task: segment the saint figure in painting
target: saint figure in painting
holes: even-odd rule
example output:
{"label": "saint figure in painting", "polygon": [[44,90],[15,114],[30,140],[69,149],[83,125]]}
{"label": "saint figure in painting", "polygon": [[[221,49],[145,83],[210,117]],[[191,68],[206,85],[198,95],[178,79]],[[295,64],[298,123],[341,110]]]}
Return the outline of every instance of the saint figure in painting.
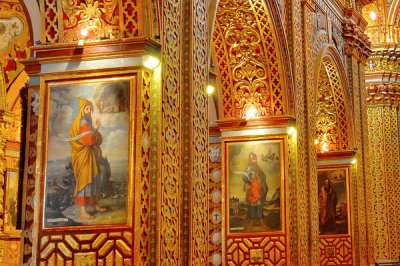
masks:
{"label": "saint figure in painting", "polygon": [[242,178],[244,182],[244,189],[246,192],[246,200],[248,207],[248,218],[255,219],[259,219],[263,217],[263,209],[266,202],[266,198],[268,190],[268,187],[266,181],[266,176],[263,170],[259,166],[257,162],[257,155],[252,152],[249,153],[247,175],[244,175]]}
{"label": "saint figure in painting", "polygon": [[91,101],[84,99],[79,99],[79,112],[72,125],[70,131],[71,158],[73,171],[76,181],[76,185],[74,194],[75,204],[80,206],[80,216],[85,219],[94,219],[93,215],[87,212],[87,206],[92,206],[95,211],[102,212],[107,210],[96,203],[100,197],[100,194],[96,186],[96,183],[100,177],[101,173],[99,162],[102,157],[102,151],[100,147],[102,140],[102,136],[99,132],[100,121],[96,120],[93,126],[91,115],[94,109],[93,103]]}
{"label": "saint figure in painting", "polygon": [[335,218],[336,214],[337,196],[332,186],[329,177],[323,181],[324,182],[319,194],[320,212],[320,225],[322,233],[330,232],[334,233],[336,230],[336,220]]}

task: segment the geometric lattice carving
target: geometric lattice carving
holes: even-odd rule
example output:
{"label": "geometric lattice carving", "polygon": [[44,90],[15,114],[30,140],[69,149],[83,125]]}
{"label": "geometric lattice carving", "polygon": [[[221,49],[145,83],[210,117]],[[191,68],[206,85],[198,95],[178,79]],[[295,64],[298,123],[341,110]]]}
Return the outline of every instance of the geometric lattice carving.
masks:
{"label": "geometric lattice carving", "polygon": [[[126,38],[130,38],[139,36],[139,25],[140,27],[138,12],[139,14],[139,9],[138,4],[142,1],[132,0],[122,0],[123,19],[123,23],[124,27],[122,27],[123,31],[123,37]],[[145,21],[143,20],[140,22],[142,23]]]}
{"label": "geometric lattice carving", "polygon": [[281,265],[287,265],[287,261],[286,236],[282,234],[282,235],[269,236],[246,238],[232,238],[228,237],[226,251],[226,260],[227,265],[268,265],[272,266]]}
{"label": "geometric lattice carving", "polygon": [[320,243],[319,241],[320,251],[320,265],[353,265],[352,242],[351,236],[347,237],[320,237]]}
{"label": "geometric lattice carving", "polygon": [[322,61],[322,65],[320,69],[317,94],[317,108],[316,112],[317,118],[317,138],[318,140],[317,151],[320,152],[343,150],[347,149],[349,144],[347,118],[345,102],[343,98],[344,94],[343,93],[342,85],[338,71],[334,63],[330,57],[325,57]]}
{"label": "geometric lattice carving", "polygon": [[133,245],[132,233],[128,231],[120,231],[118,232],[113,232],[97,234],[85,234],[63,235],[48,235],[41,238],[40,245],[40,264],[51,265],[67,265],[73,262],[76,265],[95,265],[97,261],[97,265],[133,265],[132,256]]}
{"label": "geometric lattice carving", "polygon": [[145,70],[143,72],[141,96],[141,105],[140,110],[142,114],[141,145],[141,158],[142,162],[140,163],[141,169],[141,175],[139,189],[141,195],[140,198],[140,211],[139,213],[140,217],[139,221],[140,227],[135,230],[140,231],[138,239],[140,248],[135,254],[136,260],[137,261],[145,262],[149,260],[150,248],[149,240],[150,230],[150,180],[151,150],[151,134],[150,115],[152,106],[150,100],[152,80],[152,72]]}
{"label": "geometric lattice carving", "polygon": [[253,107],[257,109],[257,116],[262,117],[285,114],[287,107],[283,79],[281,58],[278,48],[278,43],[269,11],[264,2],[260,0],[220,0],[218,8],[214,34],[213,38],[222,93],[223,117],[228,118],[242,118],[247,109]]}
{"label": "geometric lattice carving", "polygon": [[[144,23],[144,19],[140,21],[139,11],[141,7],[137,0],[62,0],[58,1],[52,0],[42,0],[42,9],[44,13],[43,19],[45,27],[43,31],[45,43],[72,43],[83,38],[93,41],[128,38],[138,37],[141,32],[140,23]],[[82,36],[82,28],[87,32],[87,36]]]}

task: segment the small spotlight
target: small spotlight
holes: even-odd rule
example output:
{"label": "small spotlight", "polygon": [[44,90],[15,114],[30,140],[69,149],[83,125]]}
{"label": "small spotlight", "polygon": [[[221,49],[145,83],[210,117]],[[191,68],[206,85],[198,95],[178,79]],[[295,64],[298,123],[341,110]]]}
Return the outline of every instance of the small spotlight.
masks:
{"label": "small spotlight", "polygon": [[86,28],[82,28],[80,32],[82,37],[85,38],[89,35],[89,29],[85,27]]}
{"label": "small spotlight", "polygon": [[143,65],[147,68],[151,69],[155,69],[160,64],[160,60],[157,58],[153,56],[144,56],[144,58]]}
{"label": "small spotlight", "polygon": [[352,163],[353,165],[357,163],[357,160],[355,158],[351,161],[351,165]]}
{"label": "small spotlight", "polygon": [[295,127],[289,127],[288,131],[286,132],[290,135],[294,135],[296,132],[296,131]]}
{"label": "small spotlight", "polygon": [[79,47],[80,46],[83,46],[84,44],[84,40],[82,39],[81,38],[78,42]]}
{"label": "small spotlight", "polygon": [[375,21],[377,17],[377,15],[375,11],[371,11],[370,14],[369,14],[372,21]]}
{"label": "small spotlight", "polygon": [[253,106],[255,105],[252,105],[246,110],[245,115],[245,119],[248,120],[254,119],[257,118],[257,109]]}
{"label": "small spotlight", "polygon": [[317,137],[314,141],[314,144],[317,145],[319,144],[319,141]]}
{"label": "small spotlight", "polygon": [[322,153],[327,152],[331,151],[330,150],[330,148],[328,142],[324,141],[323,141],[321,145],[321,151]]}
{"label": "small spotlight", "polygon": [[215,87],[209,84],[207,87],[207,94],[210,95],[214,93],[215,89]]}

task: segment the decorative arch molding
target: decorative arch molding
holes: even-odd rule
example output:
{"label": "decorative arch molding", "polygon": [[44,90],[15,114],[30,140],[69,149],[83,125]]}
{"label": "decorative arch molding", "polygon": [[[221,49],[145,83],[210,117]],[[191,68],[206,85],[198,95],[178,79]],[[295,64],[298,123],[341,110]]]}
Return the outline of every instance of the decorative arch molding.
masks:
{"label": "decorative arch molding", "polygon": [[313,58],[316,59],[319,53],[322,49],[323,45],[325,45],[329,42],[329,38],[327,32],[324,30],[320,30],[315,34],[314,45]]}
{"label": "decorative arch molding", "polygon": [[351,114],[352,110],[348,81],[344,67],[339,54],[334,46],[330,44],[324,44],[317,56],[315,73],[316,87],[316,111],[309,110],[316,114],[316,119],[317,123],[316,128],[316,136],[319,142],[317,146],[317,152],[340,151],[349,150],[353,145],[353,140],[354,132]]}
{"label": "decorative arch molding", "polygon": [[30,34],[32,43],[32,45],[36,43],[38,41],[40,41],[42,25],[41,24],[41,15],[39,7],[37,1],[27,0],[20,0],[25,12],[30,30]]}
{"label": "decorative arch molding", "polygon": [[[390,6],[388,11],[388,15],[387,24],[388,26],[397,24],[396,23],[396,20],[398,20],[399,15],[400,4],[400,0],[394,0]],[[380,13],[379,15],[381,15]]]}
{"label": "decorative arch molding", "polygon": [[247,0],[239,5],[237,1],[220,0],[216,9],[216,16],[213,37],[218,75],[217,79],[221,89],[220,96],[220,117],[227,118],[242,118],[246,110],[252,106],[256,108],[259,117],[289,115],[294,113],[294,104],[291,75],[285,73],[291,73],[290,60],[281,14],[275,1],[253,0]]}

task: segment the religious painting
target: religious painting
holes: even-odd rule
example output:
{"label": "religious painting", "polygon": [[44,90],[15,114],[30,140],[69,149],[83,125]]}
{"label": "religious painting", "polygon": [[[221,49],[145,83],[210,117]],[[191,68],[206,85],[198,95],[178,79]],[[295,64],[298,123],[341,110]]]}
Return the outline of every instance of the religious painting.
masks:
{"label": "religious painting", "polygon": [[19,180],[19,174],[18,169],[7,169],[5,177],[5,193],[4,200],[5,205],[4,212],[4,232],[13,235],[14,232],[17,232],[17,216],[19,205],[18,197],[19,193],[18,194]]}
{"label": "religious painting", "polygon": [[43,227],[48,228],[67,226],[89,226],[126,224],[128,215],[128,190],[130,177],[129,166],[130,128],[131,120],[130,109],[132,97],[130,91],[132,80],[123,79],[93,79],[59,82],[50,82],[47,87],[46,98],[48,102],[47,133],[47,152],[45,169],[44,194]]}
{"label": "religious painting", "polygon": [[249,233],[282,232],[284,228],[284,192],[285,188],[284,183],[284,157],[283,138],[271,139],[232,141],[226,142],[226,159],[227,203],[228,227],[229,233]]}
{"label": "religious painting", "polygon": [[320,235],[332,235],[349,234],[349,219],[350,215],[349,208],[348,175],[348,167],[341,167],[337,168],[330,168],[318,169],[318,187],[319,209],[319,227]]}

